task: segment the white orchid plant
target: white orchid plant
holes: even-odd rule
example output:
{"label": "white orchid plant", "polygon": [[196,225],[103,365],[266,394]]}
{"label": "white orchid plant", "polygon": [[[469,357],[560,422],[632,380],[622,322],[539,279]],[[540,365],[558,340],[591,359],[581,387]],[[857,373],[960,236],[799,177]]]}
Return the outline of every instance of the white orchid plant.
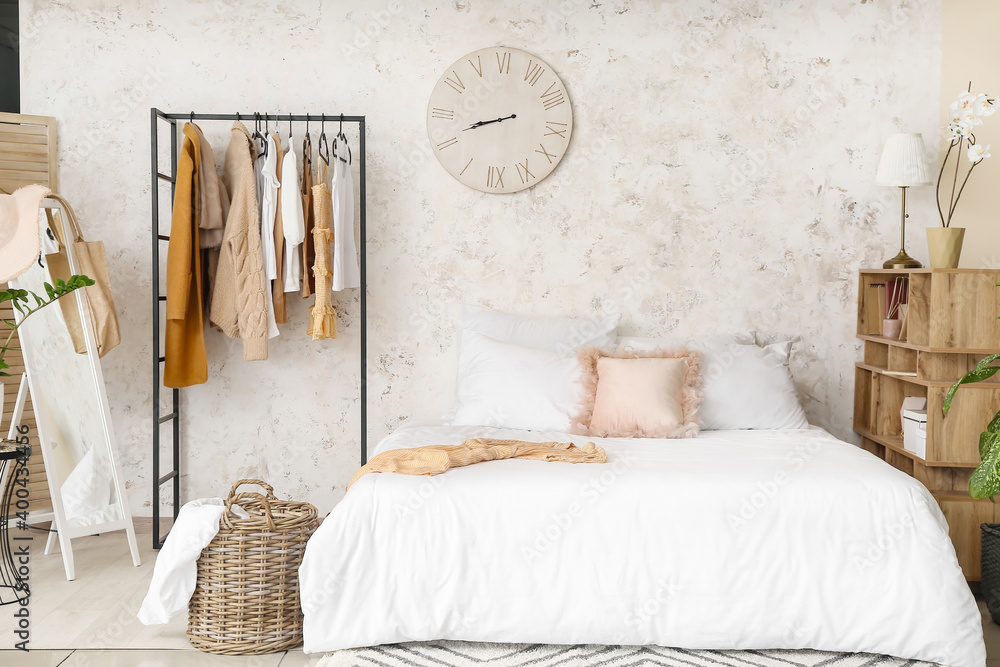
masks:
{"label": "white orchid plant", "polygon": [[[956,207],[972,172],[982,161],[990,157],[990,144],[977,143],[974,129],[983,123],[983,118],[993,115],[997,110],[997,99],[986,94],[971,94],[971,82],[968,91],[960,93],[958,99],[950,105],[951,119],[947,128],[949,145],[939,173],[936,193],[938,210],[942,226],[949,227]],[[946,216],[941,204],[941,187],[944,173],[953,150],[956,155],[954,176]],[[958,183],[962,152],[967,141],[968,145],[965,155],[971,164],[959,188]]]}

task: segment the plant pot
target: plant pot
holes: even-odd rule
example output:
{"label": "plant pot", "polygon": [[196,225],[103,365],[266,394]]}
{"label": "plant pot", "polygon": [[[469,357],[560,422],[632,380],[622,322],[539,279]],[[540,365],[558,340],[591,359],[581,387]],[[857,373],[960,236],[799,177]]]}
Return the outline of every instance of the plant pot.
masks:
{"label": "plant pot", "polygon": [[941,227],[930,227],[926,229],[931,268],[957,268],[958,266],[964,240],[965,228]]}
{"label": "plant pot", "polygon": [[983,523],[981,527],[981,539],[982,543],[981,560],[981,592],[994,623],[1000,624],[1000,524]]}
{"label": "plant pot", "polygon": [[900,337],[902,322],[900,319],[883,319],[882,335],[886,338],[896,340]]}

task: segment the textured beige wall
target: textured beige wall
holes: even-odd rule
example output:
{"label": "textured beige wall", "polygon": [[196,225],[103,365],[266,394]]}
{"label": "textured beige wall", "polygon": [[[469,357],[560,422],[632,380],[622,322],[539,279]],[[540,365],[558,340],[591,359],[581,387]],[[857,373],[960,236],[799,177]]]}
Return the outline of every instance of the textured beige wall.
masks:
{"label": "textured beige wall", "polygon": [[[972,81],[973,92],[985,92],[994,96],[1000,95],[1000,63],[995,50],[996,37],[1000,32],[1000,6],[993,0],[945,0],[941,8],[942,25],[941,124],[949,122],[948,107]],[[992,158],[986,160],[976,168],[955,212],[952,225],[967,228],[960,266],[971,268],[1000,268],[1000,148],[1000,114],[987,118],[976,133],[978,142],[991,143],[995,151]],[[961,178],[970,164],[963,154]],[[948,144],[942,139],[940,143],[942,155]],[[950,194],[950,189],[942,188],[944,198]]]}
{"label": "textured beige wall", "polygon": [[[465,300],[507,310],[558,315],[621,310],[623,333],[645,335],[754,329],[773,335],[799,335],[793,371],[810,420],[851,439],[857,268],[875,265],[897,251],[898,194],[872,184],[882,142],[891,131],[919,131],[931,137],[939,126],[940,0],[783,2],[744,0],[485,2],[245,2],[82,0],[69,4],[23,1],[24,111],[59,117],[61,181],[90,235],[106,241],[123,328],[123,344],[103,360],[134,512],[150,513],[150,388],[149,106],[176,112],[295,111],[365,113],[369,118],[370,430],[375,441],[405,418],[440,414],[453,393],[455,303]],[[300,301],[266,363],[242,363],[237,342],[209,332],[210,383],[183,392],[185,497],[221,494],[233,478],[258,475],[327,511],[339,497],[358,459],[358,309],[356,300],[339,298],[341,339],[317,344],[305,338],[306,307]],[[424,122],[427,96],[444,67],[471,50],[502,43],[535,52],[560,73],[575,107],[575,129],[567,156],[550,178],[528,191],[502,197],[472,191],[448,176],[429,151]],[[913,194],[913,210],[934,210],[930,187]],[[227,128],[205,123],[211,138],[224,138]],[[914,214],[915,236],[927,221]],[[923,243],[913,253],[926,261]]]}

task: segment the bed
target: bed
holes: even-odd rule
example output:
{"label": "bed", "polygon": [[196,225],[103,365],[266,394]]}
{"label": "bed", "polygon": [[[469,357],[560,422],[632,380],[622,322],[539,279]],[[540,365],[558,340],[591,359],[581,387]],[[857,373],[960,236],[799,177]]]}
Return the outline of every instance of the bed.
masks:
{"label": "bed", "polygon": [[986,657],[979,610],[957,562],[944,517],[926,488],[872,455],[817,428],[775,431],[708,431],[688,440],[620,439],[424,422],[407,424],[382,441],[373,453],[432,444],[458,444],[470,437],[597,442],[609,455],[606,465],[503,460],[456,469],[434,478],[375,473],[359,479],[308,543],[300,574],[306,653],[391,643],[447,639],[490,642],[569,644],[649,644],[696,649],[802,648],[887,654],[959,667],[983,667]]}

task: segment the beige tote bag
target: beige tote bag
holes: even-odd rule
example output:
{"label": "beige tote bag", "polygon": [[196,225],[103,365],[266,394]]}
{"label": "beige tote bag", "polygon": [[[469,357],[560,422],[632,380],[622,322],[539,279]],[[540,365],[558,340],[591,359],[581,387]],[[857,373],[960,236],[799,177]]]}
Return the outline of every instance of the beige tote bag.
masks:
{"label": "beige tote bag", "polygon": [[[69,280],[72,274],[66,251],[66,243],[71,243],[76,260],[77,272],[96,281],[95,285],[83,288],[82,295],[95,329],[95,338],[100,358],[120,343],[119,325],[110,283],[107,261],[103,242],[85,242],[76,215],[69,203],[59,195],[53,194],[49,196],[60,203],[65,214],[65,231],[72,235],[72,239],[58,239],[60,252],[46,255],[46,261],[51,279]],[[87,354],[86,345],[80,313],[75,295],[69,295],[58,300],[77,354]]]}

